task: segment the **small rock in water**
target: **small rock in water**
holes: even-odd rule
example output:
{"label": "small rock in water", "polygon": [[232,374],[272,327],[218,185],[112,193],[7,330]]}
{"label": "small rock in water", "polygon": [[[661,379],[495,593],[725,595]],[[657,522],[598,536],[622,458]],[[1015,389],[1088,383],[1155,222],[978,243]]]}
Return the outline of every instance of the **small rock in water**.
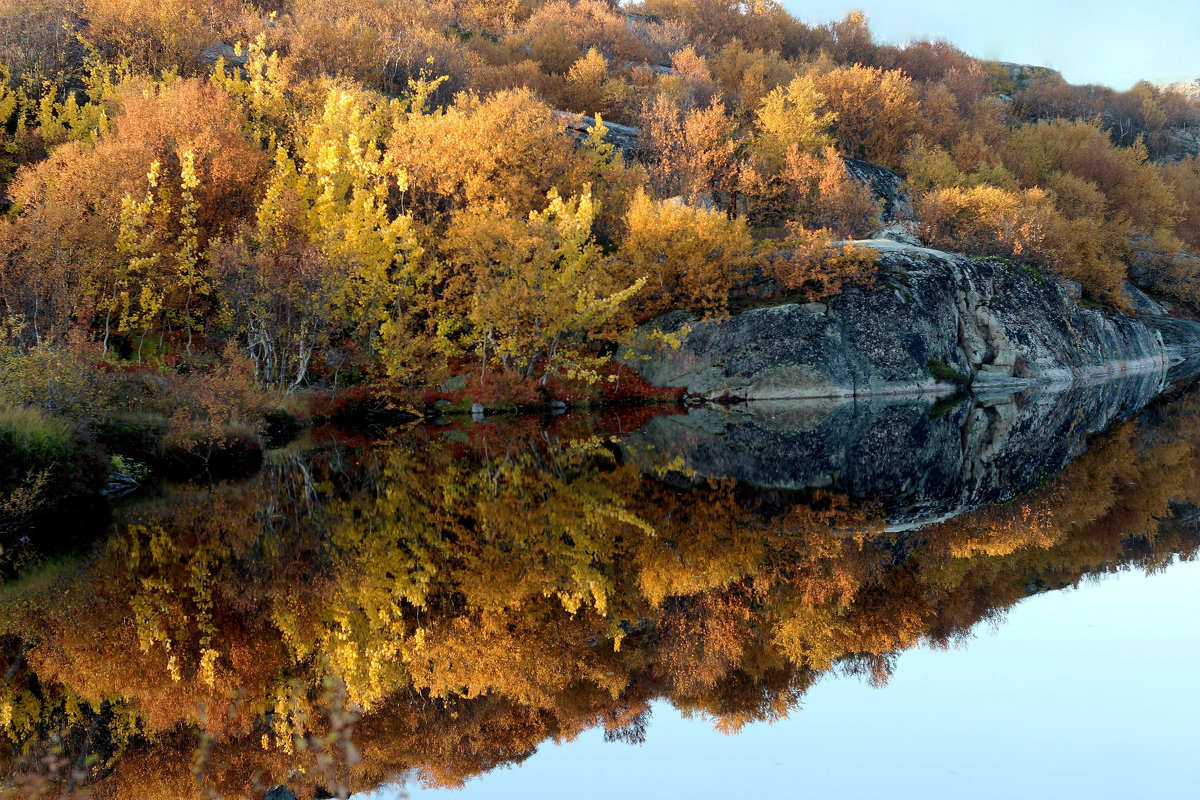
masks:
{"label": "small rock in water", "polygon": [[547,408],[550,413],[557,414],[564,413],[568,407],[565,402],[558,400],[552,400],[547,403]]}
{"label": "small rock in water", "polygon": [[473,421],[478,422],[483,421],[485,414],[485,408],[481,403],[475,402],[471,408],[471,414]]}
{"label": "small rock in water", "polygon": [[107,500],[115,500],[125,496],[135,491],[139,488],[140,484],[136,479],[129,475],[121,473],[115,473],[110,478],[106,485],[100,490],[100,494]]}

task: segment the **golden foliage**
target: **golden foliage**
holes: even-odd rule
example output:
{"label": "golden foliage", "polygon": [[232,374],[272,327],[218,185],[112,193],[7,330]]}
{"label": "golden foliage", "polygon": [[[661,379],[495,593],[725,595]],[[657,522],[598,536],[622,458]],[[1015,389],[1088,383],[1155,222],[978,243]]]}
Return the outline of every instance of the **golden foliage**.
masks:
{"label": "golden foliage", "polygon": [[737,173],[737,147],[734,137],[736,126],[719,98],[714,98],[709,106],[682,112],[661,94],[643,110],[645,134],[648,138],[649,168],[652,185],[659,196],[683,198],[685,202],[692,203],[702,200],[707,204],[729,209],[733,205]]}
{"label": "golden foliage", "polygon": [[636,318],[647,319],[678,304],[716,314],[722,312],[734,283],[750,268],[756,248],[744,219],[731,219],[717,211],[689,206],[677,200],[657,201],[640,190],[632,201],[626,219],[626,232],[620,248],[610,261],[610,268],[619,283],[645,278],[645,288],[633,301],[632,308]]}
{"label": "golden foliage", "polygon": [[787,292],[802,291],[811,296],[820,297],[836,294],[846,286],[865,282],[873,272],[878,253],[869,248],[856,246],[852,243],[837,244],[827,229],[810,230],[790,223],[787,237],[780,242],[778,250],[769,261],[765,273]]}
{"label": "golden foliage", "polygon": [[415,214],[427,219],[466,207],[488,208],[500,214],[522,215],[544,208],[549,190],[556,189],[562,194],[571,194],[579,160],[569,140],[562,133],[563,124],[527,90],[500,92],[486,99],[467,94],[459,95],[449,109],[427,113],[415,111],[397,126],[388,143],[388,153],[409,171],[408,201]]}
{"label": "golden foliage", "polygon": [[513,368],[529,378],[540,376],[542,380],[560,372],[570,379],[597,380],[596,369],[604,360],[586,352],[588,339],[600,334],[629,299],[640,291],[645,279],[621,280],[619,289],[613,292],[599,262],[599,250],[592,240],[592,225],[596,214],[588,186],[582,195],[564,201],[552,189],[545,212],[530,212],[527,220],[499,216],[495,212],[471,210],[458,213],[448,229],[444,248],[457,279],[473,286],[470,310],[471,336],[484,363],[495,358],[506,370]]}
{"label": "golden foliage", "polygon": [[960,249],[965,252],[1012,257],[1029,257],[1040,252],[1045,238],[1048,218],[1055,212],[1049,195],[1039,189],[1013,193],[990,185],[967,188],[950,188],[933,190],[921,196],[917,203],[923,238],[936,246]]}
{"label": "golden foliage", "polygon": [[1200,157],[1194,156],[1163,168],[1164,179],[1171,184],[1179,201],[1183,216],[1178,229],[1179,236],[1192,250],[1200,251]]}
{"label": "golden foliage", "polygon": [[801,76],[794,79],[785,87],[777,87],[764,98],[755,115],[756,145],[765,168],[772,172],[780,171],[792,150],[809,155],[820,153],[832,147],[832,138],[826,133],[837,118],[837,113],[821,112],[825,99],[816,89],[811,76]]}
{"label": "golden foliage", "polygon": [[903,72],[856,65],[813,74],[813,86],[826,99],[826,107],[837,115],[833,125],[833,133],[842,152],[890,168],[897,168],[911,138],[923,130],[924,125],[919,98],[911,80]]}

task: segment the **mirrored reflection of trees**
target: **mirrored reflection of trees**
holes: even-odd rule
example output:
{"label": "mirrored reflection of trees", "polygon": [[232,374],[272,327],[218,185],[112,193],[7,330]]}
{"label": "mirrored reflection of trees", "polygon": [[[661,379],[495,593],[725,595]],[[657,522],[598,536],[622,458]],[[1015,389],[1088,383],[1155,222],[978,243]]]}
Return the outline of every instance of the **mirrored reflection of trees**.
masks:
{"label": "mirrored reflection of trees", "polygon": [[116,530],[86,558],[43,562],[0,590],[0,764],[17,796],[54,796],[85,786],[97,797],[260,796],[282,783],[303,795],[365,789],[405,778],[452,786],[502,764],[520,761],[546,740],[566,740],[600,725],[611,740],[639,741],[656,697],[729,731],[787,714],[819,676],[834,670],[885,683],[896,653],[921,643],[952,644],[1028,595],[1127,567],[1154,570],[1198,551],[1196,400],[1184,399],[1149,411],[1092,441],[1087,452],[1030,495],[902,536],[888,532],[871,513],[830,494],[753,494],[730,483],[680,490],[640,475],[606,434],[566,421],[552,428],[491,425],[399,432],[382,443],[338,437],[277,453],[252,482],[179,488],[120,512]]}

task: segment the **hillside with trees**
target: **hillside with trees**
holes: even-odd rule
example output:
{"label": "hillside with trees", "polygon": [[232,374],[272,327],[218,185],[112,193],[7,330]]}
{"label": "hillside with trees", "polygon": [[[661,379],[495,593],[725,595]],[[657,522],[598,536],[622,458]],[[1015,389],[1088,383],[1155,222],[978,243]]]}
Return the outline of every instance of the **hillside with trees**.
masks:
{"label": "hillside with trees", "polygon": [[[1069,85],[1051,71],[976,60],[946,42],[879,45],[859,12],[825,26],[809,26],[770,1],[660,0],[622,7],[598,0],[285,1],[254,5],[234,0],[0,0],[0,396],[5,434],[35,467],[39,453],[134,439],[157,455],[251,450],[269,420],[335,413],[357,404],[415,409],[439,399],[531,406],[553,401],[609,402],[652,394],[612,362],[633,327],[677,307],[716,317],[774,295],[815,299],[872,277],[873,252],[846,244],[882,228],[880,199],[847,168],[859,158],[901,177],[914,212],[896,223],[932,247],[1013,260],[1082,285],[1084,301],[1123,309],[1130,277],[1187,314],[1200,300],[1200,159],[1186,150],[1200,128],[1200,105],[1144,82],[1127,92]],[[29,497],[69,478],[31,468],[0,471],[0,485]]]}

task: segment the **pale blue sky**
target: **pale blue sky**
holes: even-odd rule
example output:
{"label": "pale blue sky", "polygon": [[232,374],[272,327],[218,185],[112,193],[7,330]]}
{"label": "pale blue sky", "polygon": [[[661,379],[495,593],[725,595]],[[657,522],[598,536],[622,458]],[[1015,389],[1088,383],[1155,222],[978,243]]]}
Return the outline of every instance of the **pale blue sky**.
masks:
{"label": "pale blue sky", "polygon": [[855,8],[866,12],[877,39],[897,44],[920,38],[944,38],[976,57],[1050,66],[1061,71],[1071,83],[1099,83],[1125,90],[1141,78],[1158,83],[1200,78],[1200,0],[1005,0],[998,2],[963,0],[780,0],[791,14],[810,24],[839,19]]}

